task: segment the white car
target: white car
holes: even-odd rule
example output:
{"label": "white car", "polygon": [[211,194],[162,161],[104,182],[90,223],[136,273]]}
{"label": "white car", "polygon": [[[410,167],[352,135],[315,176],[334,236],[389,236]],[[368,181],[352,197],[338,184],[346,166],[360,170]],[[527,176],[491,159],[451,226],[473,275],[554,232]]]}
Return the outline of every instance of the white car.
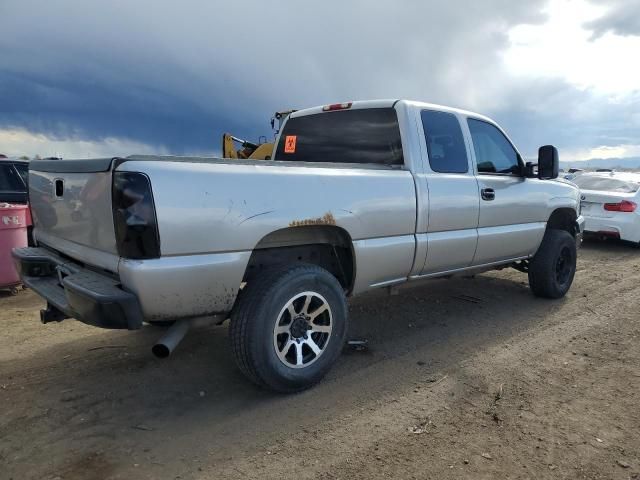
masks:
{"label": "white car", "polygon": [[613,172],[607,173],[584,173],[571,179],[581,190],[581,212],[585,219],[585,233],[591,233],[603,237],[615,238],[636,243],[640,243],[640,193],[640,173]]}

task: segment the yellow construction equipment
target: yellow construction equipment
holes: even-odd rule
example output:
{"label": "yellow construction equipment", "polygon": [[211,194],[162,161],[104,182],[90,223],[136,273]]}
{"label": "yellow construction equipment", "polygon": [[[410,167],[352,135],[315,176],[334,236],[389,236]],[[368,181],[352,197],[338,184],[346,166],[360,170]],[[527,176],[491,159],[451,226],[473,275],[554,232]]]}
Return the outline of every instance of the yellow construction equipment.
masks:
{"label": "yellow construction equipment", "polygon": [[[222,157],[234,159],[252,159],[267,160],[271,159],[272,151],[274,146],[274,142],[266,142],[266,137],[261,137],[264,141],[256,143],[250,142],[225,132],[222,137]],[[279,131],[285,119],[296,110],[287,110],[289,111],[276,112],[271,119],[271,126],[274,131],[274,138]],[[278,122],[278,127],[276,131],[275,127],[276,119]],[[236,143],[240,143],[240,148],[236,149]]]}
{"label": "yellow construction equipment", "polygon": [[[270,159],[273,147],[273,142],[267,143],[267,142],[256,144],[234,136],[228,133],[224,133],[222,140],[222,154],[223,158],[240,159],[261,159],[266,160]],[[240,143],[241,147],[236,150],[235,146],[235,142]]]}

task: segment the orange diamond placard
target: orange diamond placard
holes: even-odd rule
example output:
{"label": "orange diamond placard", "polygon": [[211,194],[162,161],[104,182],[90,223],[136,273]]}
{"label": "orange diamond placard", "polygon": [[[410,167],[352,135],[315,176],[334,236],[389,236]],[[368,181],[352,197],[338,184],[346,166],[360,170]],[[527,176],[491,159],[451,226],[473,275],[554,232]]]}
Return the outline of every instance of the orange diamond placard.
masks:
{"label": "orange diamond placard", "polygon": [[297,136],[295,135],[287,135],[285,139],[284,153],[295,153],[296,147]]}

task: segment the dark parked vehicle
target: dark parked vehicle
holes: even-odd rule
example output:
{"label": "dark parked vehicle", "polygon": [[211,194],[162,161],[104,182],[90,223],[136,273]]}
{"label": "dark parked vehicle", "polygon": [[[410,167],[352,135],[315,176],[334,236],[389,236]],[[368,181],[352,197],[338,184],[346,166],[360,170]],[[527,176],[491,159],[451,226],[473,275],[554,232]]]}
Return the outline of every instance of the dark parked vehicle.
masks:
{"label": "dark parked vehicle", "polygon": [[[28,189],[28,171],[29,161],[17,159],[11,159],[0,155],[0,204],[6,203],[13,204],[29,204]],[[32,222],[30,209],[28,209],[26,215],[27,215],[28,235],[28,242],[31,247],[34,244],[32,234]]]}
{"label": "dark parked vehicle", "polygon": [[28,203],[28,161],[2,158],[0,158],[0,203],[24,204]]}

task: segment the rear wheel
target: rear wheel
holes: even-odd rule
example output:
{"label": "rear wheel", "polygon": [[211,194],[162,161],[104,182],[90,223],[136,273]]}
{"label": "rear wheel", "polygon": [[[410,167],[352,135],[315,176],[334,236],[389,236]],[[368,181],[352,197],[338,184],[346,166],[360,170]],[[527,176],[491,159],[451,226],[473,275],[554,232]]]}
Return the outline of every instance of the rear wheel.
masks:
{"label": "rear wheel", "polygon": [[231,316],[230,337],[234,356],[241,371],[250,379],[259,385],[280,392],[296,392],[310,387],[322,379],[340,354],[347,332],[347,310],[344,292],[336,278],[327,271],[314,265],[300,264],[270,271],[253,280],[245,287]]}
{"label": "rear wheel", "polygon": [[563,297],[571,286],[575,273],[577,252],[575,238],[565,230],[548,229],[545,233],[540,248],[529,264],[529,269],[528,273],[530,288],[536,296],[555,299]]}

